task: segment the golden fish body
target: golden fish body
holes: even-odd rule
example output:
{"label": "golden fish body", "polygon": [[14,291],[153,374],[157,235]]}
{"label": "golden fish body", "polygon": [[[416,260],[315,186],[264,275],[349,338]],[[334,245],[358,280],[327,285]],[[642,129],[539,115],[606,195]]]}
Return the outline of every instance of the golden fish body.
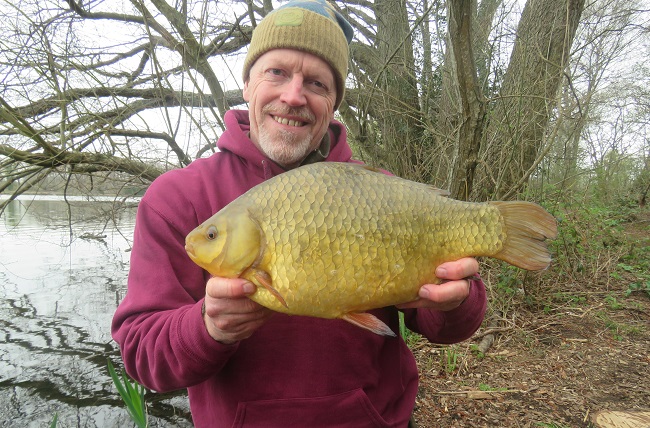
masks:
{"label": "golden fish body", "polygon": [[259,287],[250,298],[268,308],[289,314],[344,319],[382,334],[392,333],[381,321],[364,312],[370,309],[408,302],[417,298],[419,288],[424,284],[440,282],[434,273],[438,264],[468,256],[492,256],[526,269],[544,269],[551,261],[544,240],[556,234],[556,220],[538,205],[526,202],[467,203],[446,198],[441,191],[430,186],[386,175],[360,165],[328,162],[308,165],[277,176],[251,189],[196,228],[186,237],[186,250],[193,261],[215,276],[246,278]]}

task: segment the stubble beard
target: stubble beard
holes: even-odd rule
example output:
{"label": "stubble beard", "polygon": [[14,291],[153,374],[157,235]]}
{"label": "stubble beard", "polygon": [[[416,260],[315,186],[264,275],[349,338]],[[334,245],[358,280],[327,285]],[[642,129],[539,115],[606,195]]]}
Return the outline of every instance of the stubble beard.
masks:
{"label": "stubble beard", "polygon": [[313,135],[311,133],[303,137],[296,136],[293,132],[282,129],[269,130],[263,123],[259,129],[258,142],[263,153],[272,160],[282,166],[289,167],[297,165],[308,155],[312,148]]}

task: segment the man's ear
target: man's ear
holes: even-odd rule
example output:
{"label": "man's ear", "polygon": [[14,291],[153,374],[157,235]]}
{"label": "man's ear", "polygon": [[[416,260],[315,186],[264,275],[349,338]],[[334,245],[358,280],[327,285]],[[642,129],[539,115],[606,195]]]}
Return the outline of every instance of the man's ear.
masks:
{"label": "man's ear", "polygon": [[246,79],[244,82],[244,86],[243,89],[242,94],[244,101],[249,102],[249,92],[248,94],[249,83],[250,79]]}

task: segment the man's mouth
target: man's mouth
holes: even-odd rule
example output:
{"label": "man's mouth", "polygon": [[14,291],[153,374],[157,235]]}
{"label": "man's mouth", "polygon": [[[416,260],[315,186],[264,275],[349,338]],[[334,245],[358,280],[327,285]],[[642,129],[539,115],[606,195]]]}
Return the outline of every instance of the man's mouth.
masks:
{"label": "man's mouth", "polygon": [[307,123],[302,121],[285,118],[277,116],[271,115],[272,119],[281,124],[296,127],[301,127],[306,125]]}

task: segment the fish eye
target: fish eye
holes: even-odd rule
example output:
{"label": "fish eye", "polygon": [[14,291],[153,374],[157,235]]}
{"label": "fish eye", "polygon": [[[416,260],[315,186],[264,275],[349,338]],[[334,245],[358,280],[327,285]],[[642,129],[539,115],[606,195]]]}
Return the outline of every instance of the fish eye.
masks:
{"label": "fish eye", "polygon": [[218,235],[217,230],[215,226],[210,226],[207,231],[206,236],[208,240],[212,240],[216,239]]}

